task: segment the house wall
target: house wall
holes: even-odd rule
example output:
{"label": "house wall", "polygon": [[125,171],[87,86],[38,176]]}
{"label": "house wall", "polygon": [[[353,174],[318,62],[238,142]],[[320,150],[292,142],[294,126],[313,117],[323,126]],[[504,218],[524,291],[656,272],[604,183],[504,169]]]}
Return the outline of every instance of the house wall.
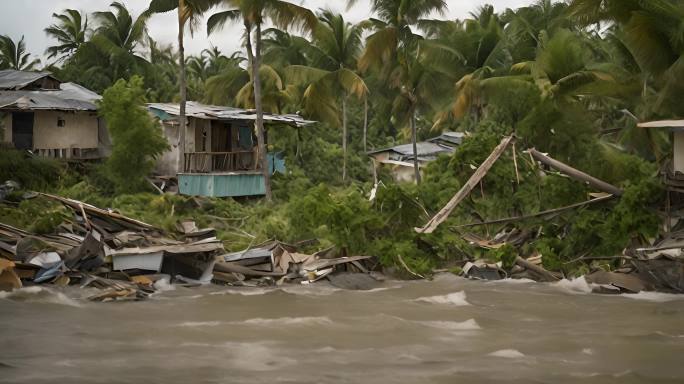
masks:
{"label": "house wall", "polygon": [[0,121],[0,125],[2,125],[3,130],[3,134],[2,141],[6,143],[11,143],[12,141],[12,134],[11,117],[11,113],[5,112],[0,112],[0,116],[2,116],[2,121]]}
{"label": "house wall", "polygon": [[[181,155],[178,146],[178,125],[168,123],[160,122],[164,135],[168,142],[170,150],[166,152],[157,160],[157,164],[154,171],[163,175],[175,175],[179,172],[178,165],[178,160]],[[211,134],[210,127],[211,120],[188,117],[185,139],[185,152],[197,152],[201,146],[202,131],[206,129],[208,136],[206,144],[210,146],[211,144],[210,138]],[[210,151],[210,147],[207,146],[207,151]]]}
{"label": "house wall", "polygon": [[392,174],[396,182],[415,182],[415,172],[413,167],[409,167],[405,166],[388,164],[385,166],[390,166],[392,170]]}
{"label": "house wall", "polygon": [[170,149],[162,154],[157,161],[155,172],[162,175],[175,175],[177,172],[177,165],[179,152],[177,143],[178,131],[178,126],[165,123],[160,123],[165,137],[167,140]]}
{"label": "house wall", "polygon": [[[35,111],[34,117],[33,138],[35,149],[57,149],[80,148],[98,148],[98,123],[97,114],[90,112],[70,112],[48,111]],[[59,117],[65,120],[65,126],[61,127],[57,126]]]}
{"label": "house wall", "polygon": [[674,171],[684,173],[684,131],[674,131],[674,143],[673,147],[674,153]]}

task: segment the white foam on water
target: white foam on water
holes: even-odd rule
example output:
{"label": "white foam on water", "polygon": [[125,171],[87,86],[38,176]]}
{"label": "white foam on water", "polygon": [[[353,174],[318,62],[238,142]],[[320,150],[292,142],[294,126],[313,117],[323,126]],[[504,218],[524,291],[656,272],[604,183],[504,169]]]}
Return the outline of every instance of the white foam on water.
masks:
{"label": "white foam on water", "polygon": [[424,302],[435,304],[446,304],[458,306],[466,306],[471,304],[466,300],[466,295],[465,291],[460,291],[445,295],[426,297],[422,297],[415,299],[415,301]]}
{"label": "white foam on water", "polygon": [[357,293],[370,293],[379,292],[396,289],[400,288],[400,286],[394,286],[390,287],[382,287],[374,288],[366,290],[350,290],[350,292]]}
{"label": "white foam on water", "polygon": [[506,284],[521,284],[536,283],[534,280],[526,278],[515,279],[513,278],[506,278],[506,279],[487,281],[489,282],[499,284],[499,283]]}
{"label": "white foam on water", "polygon": [[62,293],[49,289],[37,286],[18,288],[8,292],[0,292],[0,299],[6,299],[14,301],[40,303],[46,303],[70,306],[75,307],[81,307],[81,304]]}
{"label": "white foam on water", "polygon": [[165,278],[164,278],[157,280],[154,284],[154,288],[158,291],[171,291],[176,289],[175,285],[170,284],[169,279]]}
{"label": "white foam on water", "polygon": [[520,358],[524,358],[525,356],[524,354],[517,350],[513,349],[502,349],[504,350],[499,350],[488,354],[488,356],[513,359]]}
{"label": "white foam on water", "polygon": [[283,317],[281,318],[254,318],[241,321],[231,322],[231,324],[243,324],[264,326],[287,325],[329,325],[334,323],[329,317]]}
{"label": "white foam on water", "polygon": [[327,296],[343,291],[343,289],[327,286],[319,285],[312,287],[305,285],[297,286],[282,288],[280,288],[281,291],[289,294],[307,296]]}
{"label": "white foam on water", "polygon": [[588,294],[592,292],[592,287],[586,280],[583,275],[581,277],[569,280],[567,279],[563,279],[557,282],[551,285],[560,289],[565,292],[573,294]]}
{"label": "white foam on water", "polygon": [[184,322],[179,324],[178,326],[183,327],[188,327],[192,328],[199,327],[213,327],[218,326],[222,324],[222,322],[218,321],[190,321],[188,322]]}
{"label": "white foam on water", "polygon": [[275,291],[271,289],[270,290],[253,288],[243,288],[241,289],[230,289],[219,291],[208,293],[211,295],[234,295],[249,296],[262,295]]}
{"label": "white foam on water", "polygon": [[662,303],[679,300],[684,300],[684,295],[680,294],[665,293],[659,292],[644,291],[634,294],[623,294],[618,296],[637,300],[639,300]]}
{"label": "white foam on water", "polygon": [[594,353],[594,351],[590,348],[584,348],[583,350],[582,348],[582,353],[588,355],[593,355]]}
{"label": "white foam on water", "polygon": [[456,331],[467,331],[480,330],[482,329],[474,319],[470,319],[462,322],[450,321],[416,321],[417,324],[423,325],[429,327],[443,330]]}

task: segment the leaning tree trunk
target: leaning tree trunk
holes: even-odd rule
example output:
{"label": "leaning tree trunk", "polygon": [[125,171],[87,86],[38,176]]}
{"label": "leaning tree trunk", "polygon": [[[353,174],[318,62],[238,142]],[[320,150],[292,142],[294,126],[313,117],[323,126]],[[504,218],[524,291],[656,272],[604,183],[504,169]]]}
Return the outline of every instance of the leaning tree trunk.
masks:
{"label": "leaning tree trunk", "polygon": [[367,152],[367,138],[368,118],[368,102],[367,95],[364,99],[364,114],[363,135],[363,143],[364,153]]}
{"label": "leaning tree trunk", "polygon": [[342,180],[346,182],[347,172],[347,135],[348,137],[347,128],[347,102],[346,95],[343,95],[342,100],[342,132],[343,162],[343,169]]}
{"label": "leaning tree trunk", "polygon": [[265,141],[265,136],[263,118],[263,109],[261,95],[261,82],[259,72],[261,57],[261,25],[257,23],[256,30],[256,49],[254,54],[252,50],[250,31],[247,32],[247,44],[248,58],[251,64],[251,68],[254,91],[254,98],[256,113],[256,124],[258,148],[259,160],[261,167],[264,180],[265,190],[265,196],[267,201],[272,201],[272,195],[267,152]]}
{"label": "leaning tree trunk", "polygon": [[184,52],[184,26],[182,20],[181,12],[185,7],[185,0],[179,0],[178,15],[178,28],[179,59],[180,77],[179,81],[180,87],[179,125],[178,142],[178,172],[185,172],[185,153],[186,131],[186,102],[187,96],[185,59]]}
{"label": "leaning tree trunk", "polygon": [[413,109],[411,113],[410,121],[412,138],[414,170],[415,178],[417,184],[421,184],[421,177],[419,167],[418,155],[417,146],[417,132],[415,118],[415,109]]}

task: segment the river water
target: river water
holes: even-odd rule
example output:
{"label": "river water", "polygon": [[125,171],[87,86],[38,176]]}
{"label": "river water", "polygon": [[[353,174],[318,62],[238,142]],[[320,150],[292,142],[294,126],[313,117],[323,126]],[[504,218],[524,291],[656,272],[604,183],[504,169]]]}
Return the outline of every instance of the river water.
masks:
{"label": "river water", "polygon": [[74,289],[63,291],[32,287],[9,293],[0,293],[0,383],[424,383],[684,383],[684,296],[650,293],[621,297],[592,294],[583,280],[546,284],[520,281],[478,282],[443,274],[432,281],[392,282],[372,291],[344,291],[324,285],[294,286],[279,289],[206,287],[198,288],[176,288],[156,295],[144,302],[90,303],[81,298],[90,292]]}

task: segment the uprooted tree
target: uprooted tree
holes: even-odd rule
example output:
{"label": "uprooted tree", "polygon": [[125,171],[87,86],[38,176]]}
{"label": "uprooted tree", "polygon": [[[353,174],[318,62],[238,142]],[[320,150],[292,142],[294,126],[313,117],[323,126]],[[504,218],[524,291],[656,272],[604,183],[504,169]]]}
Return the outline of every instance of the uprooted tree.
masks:
{"label": "uprooted tree", "polygon": [[112,182],[117,193],[125,193],[141,191],[147,187],[146,176],[150,173],[154,166],[156,158],[168,149],[168,144],[159,126],[148,113],[144,107],[145,95],[142,78],[135,76],[128,81],[121,79],[105,91],[99,106],[100,116],[105,119],[113,144],[112,153],[104,165],[104,172],[107,178]]}

